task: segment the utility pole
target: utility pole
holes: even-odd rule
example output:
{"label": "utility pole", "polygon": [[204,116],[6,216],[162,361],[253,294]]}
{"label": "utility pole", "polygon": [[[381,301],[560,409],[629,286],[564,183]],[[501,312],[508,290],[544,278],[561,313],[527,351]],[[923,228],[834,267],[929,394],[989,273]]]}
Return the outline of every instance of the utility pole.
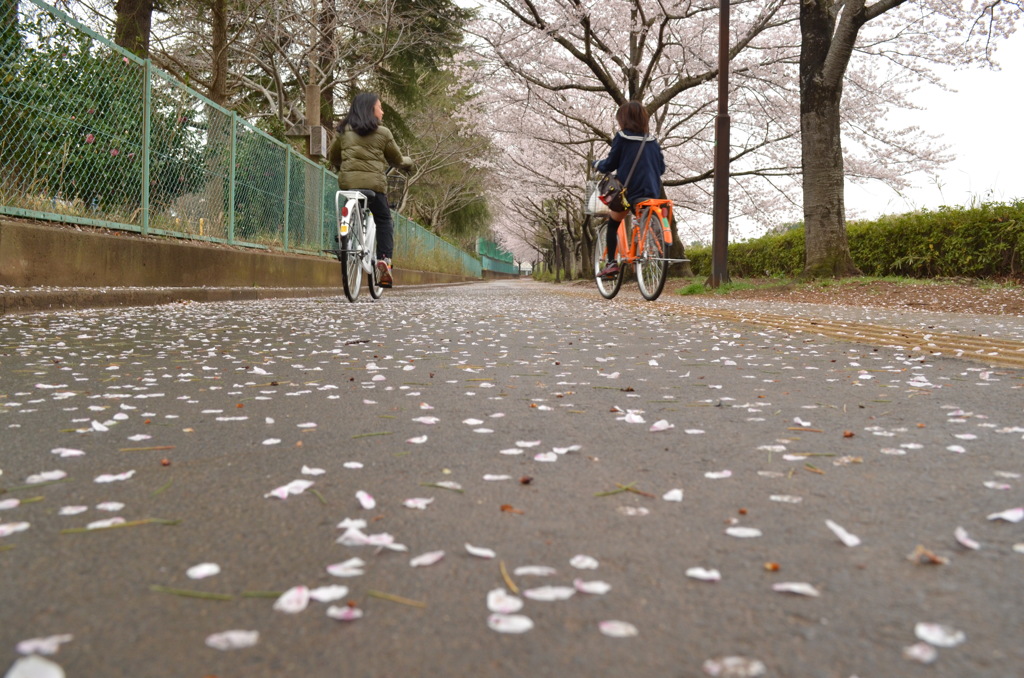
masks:
{"label": "utility pole", "polygon": [[729,204],[730,122],[728,111],[729,37],[729,0],[721,0],[719,34],[718,113],[715,120],[715,134],[713,216],[712,262],[710,284],[711,288],[717,288],[724,282],[729,282],[727,263],[727,251],[729,235]]}

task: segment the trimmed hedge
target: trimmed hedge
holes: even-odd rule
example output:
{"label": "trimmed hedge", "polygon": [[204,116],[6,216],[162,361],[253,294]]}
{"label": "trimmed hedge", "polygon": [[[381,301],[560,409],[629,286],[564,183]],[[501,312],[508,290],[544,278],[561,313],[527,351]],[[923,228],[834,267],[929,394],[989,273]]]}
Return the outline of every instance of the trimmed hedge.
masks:
{"label": "trimmed hedge", "polygon": [[[847,231],[852,259],[866,276],[898,276],[918,278],[947,277],[993,278],[1019,276],[1024,272],[1024,199],[1008,203],[986,203],[970,208],[943,208],[880,218],[874,221],[850,222]],[[742,278],[777,277],[795,277],[802,272],[804,264],[804,228],[800,226],[781,234],[767,235],[752,241],[730,244],[728,250],[730,275]],[[711,266],[711,247],[689,248],[687,254],[695,275],[709,275]]]}

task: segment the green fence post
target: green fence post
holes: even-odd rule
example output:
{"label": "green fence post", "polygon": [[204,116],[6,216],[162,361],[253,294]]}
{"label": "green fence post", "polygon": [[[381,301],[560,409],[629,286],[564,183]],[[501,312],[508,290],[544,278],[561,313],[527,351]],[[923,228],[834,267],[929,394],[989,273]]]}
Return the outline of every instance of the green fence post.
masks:
{"label": "green fence post", "polygon": [[234,244],[235,240],[235,169],[237,153],[236,145],[237,143],[237,114],[232,112],[230,119],[231,123],[229,169],[228,200],[228,215],[229,221],[228,226],[227,239],[229,244]]}
{"label": "green fence post", "polygon": [[284,194],[284,207],[283,214],[284,222],[283,245],[284,251],[289,251],[289,238],[290,182],[291,150],[287,149],[285,156],[285,171]]}
{"label": "green fence post", "polygon": [[144,63],[143,90],[143,105],[142,161],[140,206],[141,210],[141,232],[145,235],[149,235],[150,207],[150,178],[151,174],[150,159],[151,124],[152,104],[152,76],[151,72],[152,64],[150,59],[146,59]]}

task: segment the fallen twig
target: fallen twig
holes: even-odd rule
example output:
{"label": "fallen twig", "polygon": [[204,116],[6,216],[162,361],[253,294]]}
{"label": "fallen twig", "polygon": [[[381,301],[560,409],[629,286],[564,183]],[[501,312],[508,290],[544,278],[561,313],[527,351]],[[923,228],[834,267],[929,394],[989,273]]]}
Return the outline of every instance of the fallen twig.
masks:
{"label": "fallen twig", "polygon": [[233,596],[229,594],[222,594],[192,590],[170,588],[158,585],[153,585],[149,588],[155,592],[170,594],[185,597],[225,601],[233,600]]}
{"label": "fallen twig", "polygon": [[103,527],[91,528],[86,527],[82,528],[69,528],[61,530],[60,534],[75,534],[97,532],[113,529],[146,525],[152,524],[169,525],[176,525],[180,523],[180,520],[169,520],[157,518],[149,518],[138,520],[118,523]]}
{"label": "fallen twig", "polygon": [[519,594],[519,590],[509,575],[503,561],[499,561],[499,565],[501,574],[507,586],[512,593],[517,595]]}
{"label": "fallen twig", "polygon": [[393,602],[411,606],[423,608],[427,606],[425,602],[418,601],[387,593],[373,590],[368,590],[367,595],[376,598],[387,600]]}

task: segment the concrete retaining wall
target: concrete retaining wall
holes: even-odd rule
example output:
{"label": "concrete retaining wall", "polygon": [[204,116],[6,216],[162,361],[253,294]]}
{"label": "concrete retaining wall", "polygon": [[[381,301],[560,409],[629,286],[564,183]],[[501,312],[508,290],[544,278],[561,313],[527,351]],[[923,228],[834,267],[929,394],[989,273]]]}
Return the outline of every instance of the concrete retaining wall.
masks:
{"label": "concrete retaining wall", "polygon": [[[164,237],[68,225],[0,218],[0,285],[19,289],[2,291],[0,307],[6,312],[61,307],[106,306],[121,304],[161,303],[182,299],[205,300],[341,294],[341,269],[338,261],[307,255],[277,253],[215,244],[190,242]],[[477,278],[396,268],[395,274],[397,286],[477,282]],[[97,288],[134,288],[116,297],[108,291]],[[76,288],[48,292],[37,288]]]}

